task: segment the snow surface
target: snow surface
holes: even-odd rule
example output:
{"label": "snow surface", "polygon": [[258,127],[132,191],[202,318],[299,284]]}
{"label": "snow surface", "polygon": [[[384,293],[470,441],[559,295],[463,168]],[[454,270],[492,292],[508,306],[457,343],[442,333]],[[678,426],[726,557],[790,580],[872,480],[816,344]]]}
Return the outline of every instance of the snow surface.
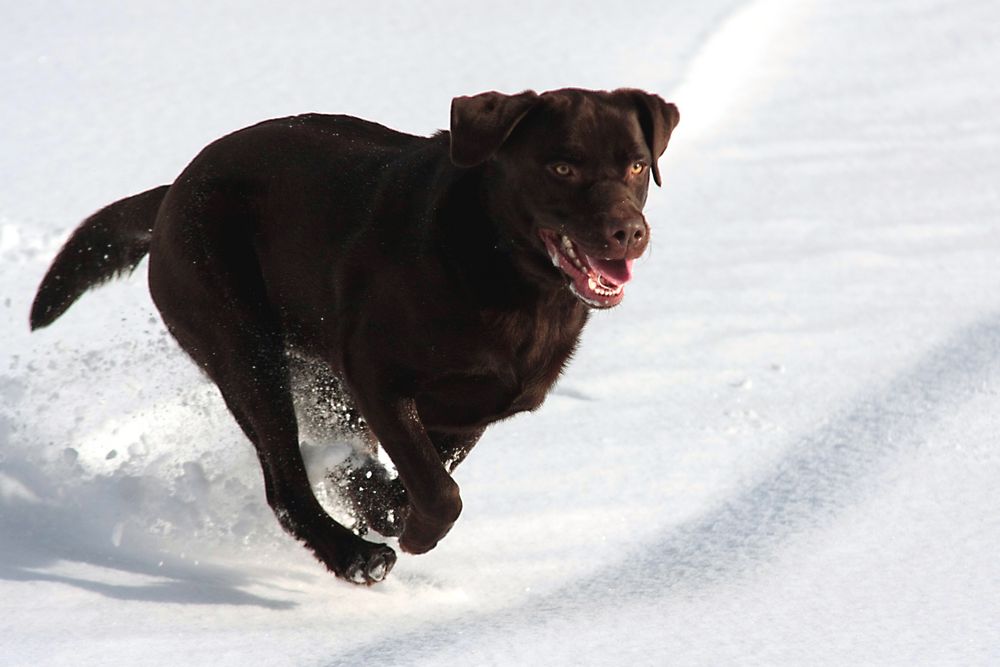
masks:
{"label": "snow surface", "polygon": [[[1000,5],[990,0],[705,0],[631,4],[619,11],[602,2],[412,3],[76,3],[6,3],[0,11],[0,554],[0,665],[721,664],[1000,664],[1000,150]],[[484,90],[564,87],[648,87],[679,103],[683,119],[662,165],[666,186],[649,198],[654,243],[620,309],[595,317],[574,363],[542,410],[493,427],[455,476],[463,489],[465,514],[445,541],[425,557],[402,556],[388,582],[366,590],[337,581],[280,531],[266,506],[255,458],[216,394],[166,335],[145,291],[145,271],[86,296],[51,328],[29,336],[26,317],[34,289],[66,234],[88,213],[120,197],[170,181],[208,140],[261,119],[306,111],[346,112],[421,134],[445,125],[450,97]],[[317,476],[344,450],[305,444]]]}

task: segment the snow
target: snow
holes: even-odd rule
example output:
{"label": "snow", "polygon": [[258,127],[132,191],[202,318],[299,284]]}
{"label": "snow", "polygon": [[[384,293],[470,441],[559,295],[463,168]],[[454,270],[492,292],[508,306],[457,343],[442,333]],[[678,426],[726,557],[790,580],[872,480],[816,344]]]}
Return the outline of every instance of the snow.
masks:
{"label": "snow", "polygon": [[[330,6],[326,3],[72,3],[57,1],[4,7],[0,69],[0,346],[0,665],[122,664],[308,665],[401,664],[994,664],[1000,661],[1000,494],[1000,289],[1000,88],[990,85],[1000,61],[1000,7],[990,1],[716,0],[637,4],[617,12],[598,2]],[[88,213],[121,197],[171,180],[205,142],[263,118],[307,111],[346,112],[424,135],[445,124],[450,97],[486,90],[563,87],[647,87],[678,103],[683,120],[662,163],[665,187],[649,196],[654,240],[620,308],[594,317],[573,364],[542,410],[496,425],[456,472],[466,509],[450,535],[427,556],[402,556],[386,583],[362,589],[337,581],[281,532],[266,506],[255,457],[212,388],[166,335],[144,288],[144,264],[131,278],[90,293],[49,329],[28,335],[26,314],[37,283],[66,234]],[[305,451],[316,476],[346,450],[310,442]]]}

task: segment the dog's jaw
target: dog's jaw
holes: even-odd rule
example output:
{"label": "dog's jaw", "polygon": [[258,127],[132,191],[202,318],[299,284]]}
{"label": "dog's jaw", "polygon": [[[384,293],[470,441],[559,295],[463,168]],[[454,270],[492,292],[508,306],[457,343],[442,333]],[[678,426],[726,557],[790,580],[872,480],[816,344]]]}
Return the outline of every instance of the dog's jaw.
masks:
{"label": "dog's jaw", "polygon": [[538,233],[544,244],[552,264],[562,272],[570,281],[568,287],[579,300],[591,308],[606,309],[617,305],[624,299],[624,286],[631,278],[632,259],[603,259],[589,255],[569,236],[548,229],[540,229]]}

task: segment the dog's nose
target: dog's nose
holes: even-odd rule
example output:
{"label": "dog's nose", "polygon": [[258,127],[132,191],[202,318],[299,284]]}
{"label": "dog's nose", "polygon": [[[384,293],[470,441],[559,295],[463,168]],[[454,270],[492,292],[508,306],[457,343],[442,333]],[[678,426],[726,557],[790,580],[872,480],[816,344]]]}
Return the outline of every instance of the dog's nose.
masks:
{"label": "dog's nose", "polygon": [[647,240],[647,230],[645,222],[641,217],[634,217],[624,220],[620,220],[610,225],[608,236],[608,242],[611,248],[625,251],[626,258],[635,258],[644,251]]}

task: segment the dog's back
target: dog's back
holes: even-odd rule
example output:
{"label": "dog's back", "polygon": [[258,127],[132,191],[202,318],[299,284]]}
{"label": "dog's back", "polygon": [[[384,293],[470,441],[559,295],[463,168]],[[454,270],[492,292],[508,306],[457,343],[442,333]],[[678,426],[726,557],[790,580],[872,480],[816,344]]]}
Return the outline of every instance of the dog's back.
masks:
{"label": "dog's back", "polygon": [[[337,349],[341,332],[330,324],[352,321],[341,313],[353,309],[373,275],[389,282],[394,267],[416,264],[433,232],[420,224],[441,188],[435,183],[455,170],[448,158],[448,136],[419,137],[392,130],[379,124],[348,116],[310,114],[267,121],[231,134],[206,147],[180,175],[167,194],[153,234],[151,282],[154,295],[172,290],[169,281],[158,281],[158,267],[188,264],[200,255],[197,270],[210,272],[222,260],[261,282],[262,299],[279,305],[283,331],[306,348]],[[203,280],[218,280],[208,272]]]}

